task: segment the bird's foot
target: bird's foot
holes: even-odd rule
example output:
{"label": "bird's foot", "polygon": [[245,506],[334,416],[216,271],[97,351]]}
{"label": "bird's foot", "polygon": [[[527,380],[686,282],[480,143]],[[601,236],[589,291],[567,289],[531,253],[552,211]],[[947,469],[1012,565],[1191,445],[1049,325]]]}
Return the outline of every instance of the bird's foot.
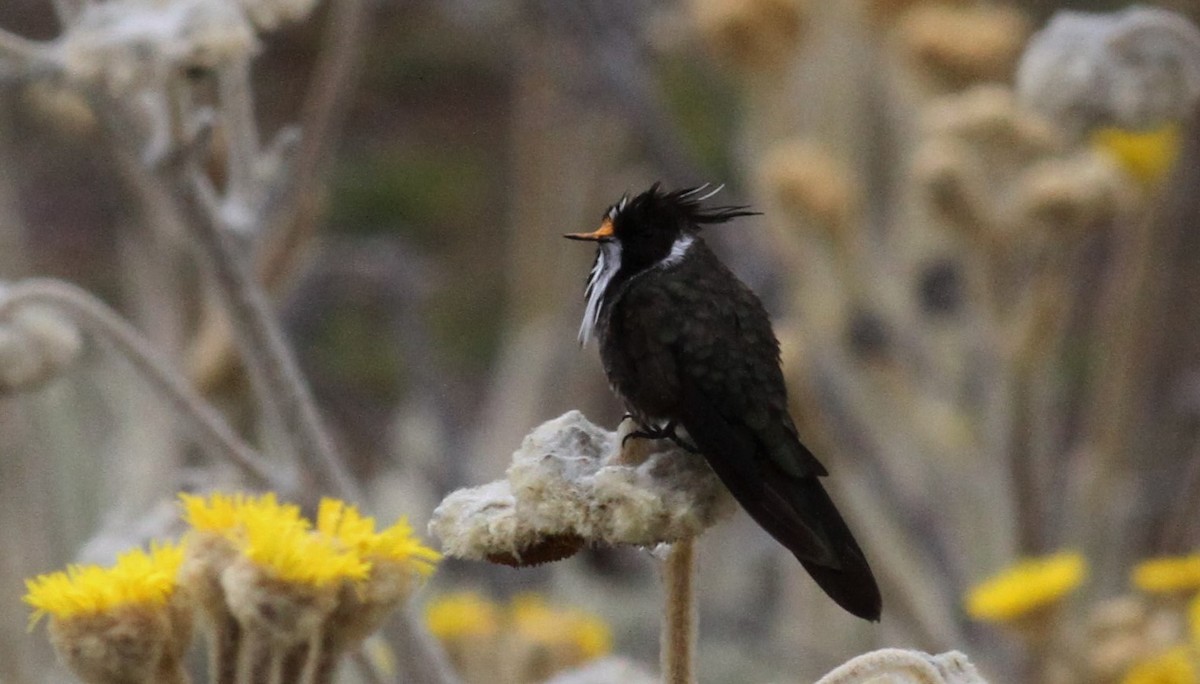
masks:
{"label": "bird's foot", "polygon": [[677,446],[691,453],[699,453],[698,448],[688,442],[677,434],[675,421],[668,421],[665,425],[658,427],[642,425],[641,429],[626,434],[622,440],[622,448],[630,438],[651,439],[668,439]]}

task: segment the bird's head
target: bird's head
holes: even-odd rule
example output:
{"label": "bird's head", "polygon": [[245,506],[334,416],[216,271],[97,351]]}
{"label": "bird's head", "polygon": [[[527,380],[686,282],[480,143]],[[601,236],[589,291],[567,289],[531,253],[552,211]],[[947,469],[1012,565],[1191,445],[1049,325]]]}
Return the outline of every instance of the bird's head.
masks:
{"label": "bird's head", "polygon": [[701,203],[716,194],[723,186],[712,188],[707,184],[696,187],[667,192],[663,191],[659,183],[655,183],[650,189],[631,198],[627,194],[606,211],[597,230],[590,233],[571,233],[564,236],[569,239],[599,242],[601,251],[619,254],[622,270],[632,274],[653,266],[679,253],[694,237],[703,225],[726,222],[736,217],[756,214],[741,206],[704,208]]}
{"label": "bird's head", "polygon": [[569,239],[596,242],[598,246],[596,259],[588,280],[586,291],[587,307],[580,331],[580,342],[586,342],[594,328],[611,286],[652,267],[668,265],[683,258],[703,225],[723,223],[737,217],[757,214],[743,206],[704,208],[701,203],[716,194],[723,186],[712,188],[707,184],[701,186],[668,192],[663,191],[659,183],[655,183],[650,189],[631,198],[627,195],[606,210],[598,229],[590,233],[571,233],[564,236]]}

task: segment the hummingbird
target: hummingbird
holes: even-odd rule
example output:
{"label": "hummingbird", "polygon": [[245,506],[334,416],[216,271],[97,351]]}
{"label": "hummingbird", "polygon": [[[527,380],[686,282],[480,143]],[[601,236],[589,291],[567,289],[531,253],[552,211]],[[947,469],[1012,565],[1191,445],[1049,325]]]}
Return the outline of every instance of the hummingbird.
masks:
{"label": "hummingbird", "polygon": [[566,234],[566,238],[597,243],[596,256],[585,287],[585,309],[578,336],[582,346],[595,336],[607,380],[639,427],[630,437],[670,439],[687,450],[699,453],[754,521],[791,552],[828,596],[853,615],[877,622],[881,612],[881,596],[867,559],[819,479],[828,472],[800,440],[789,411],[778,343],[765,308],[755,293],[721,262],[700,236],[701,227],[759,213],[742,206],[706,207],[702,204],[718,191],[706,185],[667,192],[658,183],[632,198],[627,194],[607,210],[595,232]]}

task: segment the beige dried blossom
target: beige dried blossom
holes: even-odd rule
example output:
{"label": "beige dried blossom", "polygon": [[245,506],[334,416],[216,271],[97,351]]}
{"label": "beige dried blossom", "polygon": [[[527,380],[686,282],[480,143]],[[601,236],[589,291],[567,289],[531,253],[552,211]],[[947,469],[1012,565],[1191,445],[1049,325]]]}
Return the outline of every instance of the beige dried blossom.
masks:
{"label": "beige dried blossom", "polygon": [[989,4],[961,5],[926,3],[912,8],[903,15],[896,28],[896,38],[899,48],[917,73],[938,90],[958,90],[978,82],[1008,80],[1015,70],[1030,29],[1028,20],[1016,7]]}
{"label": "beige dried blossom", "polygon": [[852,659],[818,680],[817,684],[854,684],[870,682],[888,682],[892,684],[986,684],[986,680],[980,675],[964,654],[956,651],[933,655],[913,650],[893,649],[880,650],[864,654]]}
{"label": "beige dried blossom", "polygon": [[823,231],[836,242],[842,242],[854,228],[862,192],[856,179],[847,165],[817,143],[806,139],[796,139],[778,143],[768,151],[759,172],[768,198],[791,222],[796,220]]}
{"label": "beige dried blossom", "polygon": [[1041,118],[1019,108],[1011,90],[1002,86],[979,86],[961,94],[943,97],[930,103],[924,115],[924,138],[914,156],[914,176],[926,202],[946,225],[965,236],[1007,249],[1021,243],[1025,237],[1065,237],[1075,235],[1080,229],[1110,219],[1131,206],[1139,195],[1133,179],[1122,173],[1110,157],[1085,147],[1072,146]]}
{"label": "beige dried blossom", "polygon": [[258,44],[252,28],[245,15],[232,0],[177,0],[167,3],[156,0],[115,0],[110,2],[86,4],[78,19],[56,43],[55,58],[69,80],[86,84],[103,84],[115,93],[125,93],[161,82],[170,71],[195,67],[208,68],[248,57],[257,50]]}
{"label": "beige dried blossom", "polygon": [[688,6],[691,20],[700,36],[717,59],[728,66],[747,71],[777,71],[790,64],[800,48],[802,37],[809,20],[808,0],[692,0]]}
{"label": "beige dried blossom", "polygon": [[516,565],[527,565],[565,558],[589,543],[653,546],[697,535],[733,509],[729,494],[700,456],[660,442],[633,440],[629,444],[647,452],[643,461],[622,461],[621,434],[604,431],[589,422],[576,410],[536,427],[514,454],[504,480],[450,493],[434,512],[428,530],[441,540],[445,554],[466,559],[484,559]]}
{"label": "beige dried blossom", "polygon": [[70,321],[53,310],[42,306],[22,306],[0,323],[0,393],[29,390],[40,386],[68,368],[82,354],[83,340],[80,330]]}

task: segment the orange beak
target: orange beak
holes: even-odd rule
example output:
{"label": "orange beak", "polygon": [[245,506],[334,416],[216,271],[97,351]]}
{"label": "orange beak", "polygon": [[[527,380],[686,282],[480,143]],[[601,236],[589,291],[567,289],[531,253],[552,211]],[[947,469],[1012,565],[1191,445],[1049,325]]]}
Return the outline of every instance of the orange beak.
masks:
{"label": "orange beak", "polygon": [[611,219],[605,218],[598,229],[591,233],[570,233],[563,236],[568,239],[590,241],[600,241],[612,237],[614,234],[613,224]]}

